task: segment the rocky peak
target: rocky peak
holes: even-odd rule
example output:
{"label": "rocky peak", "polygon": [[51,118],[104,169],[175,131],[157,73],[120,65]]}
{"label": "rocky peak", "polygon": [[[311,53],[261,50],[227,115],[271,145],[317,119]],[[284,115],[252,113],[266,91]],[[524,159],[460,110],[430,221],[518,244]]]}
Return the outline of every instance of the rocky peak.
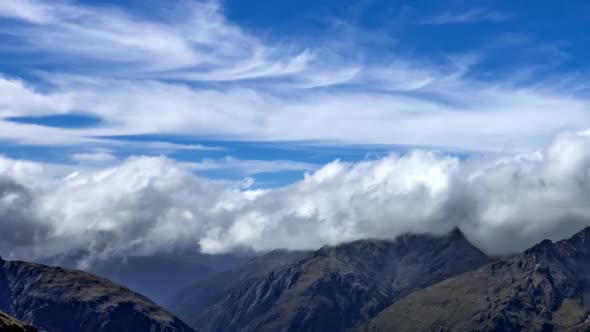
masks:
{"label": "rocky peak", "polygon": [[216,331],[240,330],[247,331],[272,331],[283,330],[312,331],[340,331],[350,329],[358,323],[376,315],[380,310],[417,289],[428,287],[447,278],[472,270],[489,262],[489,258],[478,249],[470,244],[458,228],[442,236],[426,234],[405,234],[395,239],[387,240],[380,239],[360,240],[324,247],[290,265],[275,269],[229,292],[221,301],[211,306],[192,325],[199,330]]}
{"label": "rocky peak", "polygon": [[459,227],[455,226],[448,234],[447,237],[452,240],[462,240],[460,241],[466,240],[466,238],[464,234]]}
{"label": "rocky peak", "polygon": [[532,247],[524,251],[524,256],[531,255],[541,255],[546,254],[550,251],[553,250],[554,244],[551,240],[547,239],[546,239],[536,244]]}
{"label": "rocky peak", "polygon": [[586,252],[590,252],[590,226],[578,232],[568,239],[559,242],[567,243],[570,246],[578,250],[581,250]]}

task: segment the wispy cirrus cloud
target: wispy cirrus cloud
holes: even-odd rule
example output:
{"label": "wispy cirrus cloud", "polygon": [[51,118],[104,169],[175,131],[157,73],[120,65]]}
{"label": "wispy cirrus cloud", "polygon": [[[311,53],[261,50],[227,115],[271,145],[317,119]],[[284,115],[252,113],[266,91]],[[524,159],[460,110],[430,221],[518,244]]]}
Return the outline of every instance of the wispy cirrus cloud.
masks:
{"label": "wispy cirrus cloud", "polygon": [[220,5],[215,1],[185,1],[157,9],[162,11],[160,19],[156,20],[131,14],[115,7],[91,6],[65,1],[26,0],[22,1],[6,1],[0,4],[0,16],[15,20],[6,36],[13,39],[22,52],[31,51],[41,51],[53,56],[52,62],[81,62],[87,64],[92,74],[97,75],[107,66],[111,75],[134,76],[166,72],[165,77],[195,80],[230,80],[278,76],[303,71],[313,56],[306,50],[290,50],[271,46],[226,20],[221,11]]}
{"label": "wispy cirrus cloud", "polygon": [[[259,90],[247,87],[236,87],[224,89],[193,87],[187,85],[154,81],[116,80],[85,82],[63,82],[50,92],[41,92],[21,84],[17,92],[31,97],[13,102],[7,94],[4,109],[0,110],[0,118],[17,114],[26,115],[44,114],[48,109],[63,112],[81,110],[102,120],[100,125],[88,128],[56,128],[0,120],[0,138],[24,144],[49,145],[81,145],[140,146],[155,148],[213,150],[217,147],[191,146],[175,146],[171,143],[122,142],[108,137],[160,134],[215,137],[238,140],[283,141],[329,140],[344,143],[381,144],[396,144],[451,147],[470,150],[505,151],[532,149],[561,130],[581,131],[590,127],[587,114],[590,109],[590,103],[583,95],[569,94],[566,86],[555,88],[549,83],[530,87],[522,87],[509,84],[478,82],[464,77],[462,67],[452,71],[409,67],[406,71],[406,79],[381,77],[359,90],[353,89],[318,90],[314,89],[292,90],[288,97],[279,90]],[[44,108],[37,106],[40,99]]]}
{"label": "wispy cirrus cloud", "polygon": [[309,172],[318,169],[320,165],[302,162],[287,160],[243,160],[228,156],[221,159],[208,159],[198,162],[185,162],[181,163],[181,166],[192,171],[223,170],[228,170],[241,175],[249,175],[280,172],[291,171],[296,171]]}
{"label": "wispy cirrus cloud", "polygon": [[507,20],[511,17],[506,14],[499,12],[482,9],[470,9],[470,10],[459,12],[445,12],[426,17],[419,22],[422,24],[438,25],[447,24],[461,24],[483,22],[502,22]]}
{"label": "wispy cirrus cloud", "polygon": [[[0,139],[15,144],[118,148],[127,149],[142,148],[153,151],[180,150],[218,151],[221,147],[159,142],[127,142],[114,138],[141,135],[177,135],[253,141],[329,141],[344,144],[399,144],[415,146],[437,146],[480,151],[521,151],[537,147],[561,130],[581,131],[589,127],[590,102],[580,89],[580,78],[567,81],[550,77],[527,84],[516,82],[518,71],[498,80],[480,80],[470,72],[481,56],[450,55],[436,61],[406,56],[394,52],[378,55],[379,61],[367,54],[351,40],[322,47],[309,43],[281,43],[250,32],[227,19],[221,3],[214,1],[185,1],[148,16],[139,15],[123,7],[101,7],[69,1],[28,0],[3,2],[0,14],[11,19],[11,38],[38,52],[52,56],[54,62],[75,57],[89,63],[88,70],[75,66],[59,66],[41,73],[38,81],[4,76],[0,80]],[[10,121],[10,117],[71,114],[82,112],[100,120],[97,125],[86,128],[56,128],[43,125]],[[470,21],[481,18],[500,20],[492,11],[472,10],[453,17],[445,14],[433,22]]]}

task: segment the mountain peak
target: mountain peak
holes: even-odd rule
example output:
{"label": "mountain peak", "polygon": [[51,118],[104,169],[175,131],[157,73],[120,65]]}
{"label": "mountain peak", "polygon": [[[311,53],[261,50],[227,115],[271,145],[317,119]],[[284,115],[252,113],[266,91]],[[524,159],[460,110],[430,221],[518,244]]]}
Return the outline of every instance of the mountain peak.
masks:
{"label": "mountain peak", "polygon": [[457,226],[455,226],[447,235],[447,236],[449,239],[458,240],[466,240],[466,238],[464,234],[461,229]]}
{"label": "mountain peak", "polygon": [[528,249],[524,251],[523,255],[526,257],[531,255],[537,257],[543,257],[548,255],[549,254],[553,253],[554,248],[554,244],[551,240],[547,239],[545,239],[540,242],[536,244]]}
{"label": "mountain peak", "polygon": [[563,241],[578,247],[585,246],[590,248],[590,226],[588,226],[575,234],[571,237],[568,239]]}
{"label": "mountain peak", "polygon": [[236,287],[199,316],[193,325],[197,330],[218,331],[238,330],[259,331],[296,330],[301,331],[345,331],[372,317],[392,303],[412,292],[435,284],[452,276],[459,275],[488,263],[490,259],[478,249],[467,242],[458,228],[447,234],[443,235],[405,233],[394,239],[363,239],[331,246],[327,245],[295,262],[270,271]]}

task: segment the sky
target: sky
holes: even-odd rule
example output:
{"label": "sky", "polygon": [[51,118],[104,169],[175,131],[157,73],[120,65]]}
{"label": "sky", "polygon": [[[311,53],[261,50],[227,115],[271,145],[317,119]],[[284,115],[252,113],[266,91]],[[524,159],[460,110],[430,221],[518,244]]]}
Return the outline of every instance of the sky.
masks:
{"label": "sky", "polygon": [[1,256],[35,257],[85,248],[98,258],[111,255],[150,254],[195,246],[210,253],[247,249],[261,251],[282,247],[306,249],[364,237],[393,237],[408,231],[439,233],[459,225],[475,243],[493,253],[513,252],[544,238],[560,238],[590,223],[586,194],[590,191],[589,168],[590,100],[589,96],[590,38],[585,28],[590,22],[590,3],[583,1],[480,1],[392,1],[224,0],[190,1],[7,0],[0,2],[0,184],[0,230],[15,232],[14,241],[0,246]]}

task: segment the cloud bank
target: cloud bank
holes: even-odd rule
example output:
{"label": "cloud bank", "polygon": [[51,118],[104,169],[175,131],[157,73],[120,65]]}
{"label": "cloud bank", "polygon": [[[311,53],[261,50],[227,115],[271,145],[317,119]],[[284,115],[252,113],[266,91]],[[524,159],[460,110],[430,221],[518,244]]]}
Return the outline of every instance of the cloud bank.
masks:
{"label": "cloud bank", "polygon": [[561,135],[542,151],[494,159],[463,159],[427,151],[416,151],[403,155],[392,154],[379,159],[348,163],[335,161],[305,175],[304,179],[278,189],[256,190],[245,188],[251,181],[240,183],[218,182],[196,176],[176,161],[162,157],[132,157],[114,166],[102,169],[86,169],[61,179],[49,176],[44,164],[1,158],[0,163],[0,233],[7,235],[0,244],[0,252],[6,257],[30,259],[87,249],[92,260],[117,255],[146,255],[169,252],[177,249],[198,248],[209,254],[246,249],[262,251],[278,248],[307,249],[362,238],[392,238],[404,232],[442,233],[458,225],[475,244],[491,254],[505,254],[523,249],[544,238],[562,238],[590,224],[590,137],[578,135]]}

